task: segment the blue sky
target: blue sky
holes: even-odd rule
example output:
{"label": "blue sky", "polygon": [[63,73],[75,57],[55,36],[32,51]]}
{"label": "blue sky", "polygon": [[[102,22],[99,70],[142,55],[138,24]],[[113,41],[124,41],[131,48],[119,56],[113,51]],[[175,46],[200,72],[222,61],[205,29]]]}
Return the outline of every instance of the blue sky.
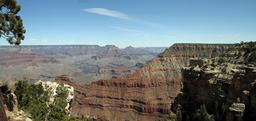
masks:
{"label": "blue sky", "polygon": [[[112,44],[120,47],[133,46],[137,47],[154,46],[169,46],[175,43],[236,43],[242,41],[251,41],[256,40],[256,0],[18,0],[22,8],[20,14],[23,18],[26,30],[26,38],[22,44],[25,45],[42,45],[75,44],[92,44],[105,45]],[[0,44],[8,44],[4,40]]]}

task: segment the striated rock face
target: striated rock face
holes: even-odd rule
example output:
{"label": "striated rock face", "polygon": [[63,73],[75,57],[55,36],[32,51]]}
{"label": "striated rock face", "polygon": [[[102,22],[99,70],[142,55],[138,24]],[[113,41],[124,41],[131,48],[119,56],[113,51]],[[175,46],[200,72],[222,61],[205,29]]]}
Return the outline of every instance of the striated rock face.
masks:
{"label": "striated rock face", "polygon": [[256,43],[249,43],[245,44],[237,45],[234,50],[230,51],[221,57],[201,60],[192,60],[190,66],[182,69],[182,78],[183,86],[182,91],[176,98],[172,106],[172,110],[177,116],[177,121],[252,121],[256,120],[256,92],[256,60],[255,55],[252,54],[256,52]]}
{"label": "striated rock face", "polygon": [[170,106],[174,99],[180,91],[181,85],[181,76],[180,71],[182,67],[188,64],[189,58],[194,57],[214,57],[224,53],[229,49],[233,47],[233,45],[222,45],[200,44],[175,44],[143,67],[143,68],[136,71],[132,74],[124,77],[119,77],[108,80],[101,80],[87,85],[83,84],[74,83],[65,78],[57,78],[56,81],[71,84],[75,89],[75,97],[72,106],[72,115],[82,117],[88,116],[98,118],[114,121],[150,121],[167,119],[171,114]]}

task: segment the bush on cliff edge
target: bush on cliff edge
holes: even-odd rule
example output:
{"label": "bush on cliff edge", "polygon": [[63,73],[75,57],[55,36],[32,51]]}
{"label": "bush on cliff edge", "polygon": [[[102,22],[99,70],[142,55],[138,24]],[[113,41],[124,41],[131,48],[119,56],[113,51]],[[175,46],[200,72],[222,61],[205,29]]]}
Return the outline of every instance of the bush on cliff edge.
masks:
{"label": "bush on cliff edge", "polygon": [[66,99],[68,95],[68,92],[66,88],[62,85],[58,86],[56,91],[57,95],[55,96],[54,100],[51,104],[50,101],[50,95],[51,93],[49,89],[47,90],[46,91],[42,84],[34,84],[30,83],[27,81],[19,81],[15,84],[16,88],[15,93],[17,97],[18,104],[18,108],[26,112],[31,115],[31,118],[36,121],[45,121],[43,120],[52,121],[90,121],[90,119],[78,119],[68,116],[67,112],[65,110],[66,105],[67,107],[67,103]]}

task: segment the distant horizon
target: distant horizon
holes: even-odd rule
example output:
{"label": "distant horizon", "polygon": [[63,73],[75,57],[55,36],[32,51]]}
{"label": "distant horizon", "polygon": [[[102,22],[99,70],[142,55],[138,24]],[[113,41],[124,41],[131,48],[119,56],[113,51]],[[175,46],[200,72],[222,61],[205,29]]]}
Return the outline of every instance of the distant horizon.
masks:
{"label": "distant horizon", "polygon": [[60,45],[56,44],[46,45],[47,44],[43,45],[10,45],[6,44],[8,45],[0,45],[0,47],[15,47],[30,46],[98,46],[100,47],[113,46],[120,48],[120,49],[125,48],[131,47],[136,48],[145,48],[149,47],[158,48],[167,48],[171,46],[131,46],[129,45],[124,47],[120,47],[115,45],[110,44],[108,45],[104,45],[90,44],[58,44]]}
{"label": "distant horizon", "polygon": [[[17,0],[21,7],[21,11],[17,14],[22,17],[26,31],[25,38],[21,45],[110,45],[115,45],[122,48],[130,45],[136,47],[148,47],[153,46],[157,47],[170,46],[175,43],[234,43],[238,43],[245,40],[256,41],[256,17],[255,13],[256,9],[256,0],[181,0],[140,0],[136,1],[126,0],[121,1],[117,0],[39,0],[35,1],[23,0]],[[8,45],[8,43],[1,38],[0,45]]]}
{"label": "distant horizon", "polygon": [[[0,45],[0,47],[15,47],[30,46],[96,46],[103,47],[110,46],[114,46],[121,49],[130,47],[137,48],[149,48],[147,47],[151,48],[149,47],[158,48],[167,48],[173,46],[175,44],[206,44],[219,45],[223,45],[238,44],[242,42],[241,40],[241,42],[227,43],[222,43],[206,42],[199,43],[195,42],[187,43],[188,42],[181,43],[183,42],[173,43],[168,46],[136,46],[128,45],[124,47],[120,47],[116,45],[112,44],[101,45],[95,44],[51,44],[45,45],[47,44],[43,45],[44,44],[38,45],[40,44],[36,45],[22,45],[22,44],[18,46],[12,45]],[[242,41],[245,42],[251,42],[249,41]]]}

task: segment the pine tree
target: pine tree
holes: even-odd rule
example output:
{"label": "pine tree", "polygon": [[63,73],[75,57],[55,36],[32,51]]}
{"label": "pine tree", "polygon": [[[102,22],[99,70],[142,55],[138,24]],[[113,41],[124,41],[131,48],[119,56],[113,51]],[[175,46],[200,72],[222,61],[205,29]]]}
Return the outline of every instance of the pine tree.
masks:
{"label": "pine tree", "polygon": [[23,22],[20,16],[18,15],[17,15],[21,8],[20,5],[17,4],[16,0],[0,0],[0,37],[4,38],[5,39],[11,44],[19,45],[24,38],[25,30],[23,24]]}

